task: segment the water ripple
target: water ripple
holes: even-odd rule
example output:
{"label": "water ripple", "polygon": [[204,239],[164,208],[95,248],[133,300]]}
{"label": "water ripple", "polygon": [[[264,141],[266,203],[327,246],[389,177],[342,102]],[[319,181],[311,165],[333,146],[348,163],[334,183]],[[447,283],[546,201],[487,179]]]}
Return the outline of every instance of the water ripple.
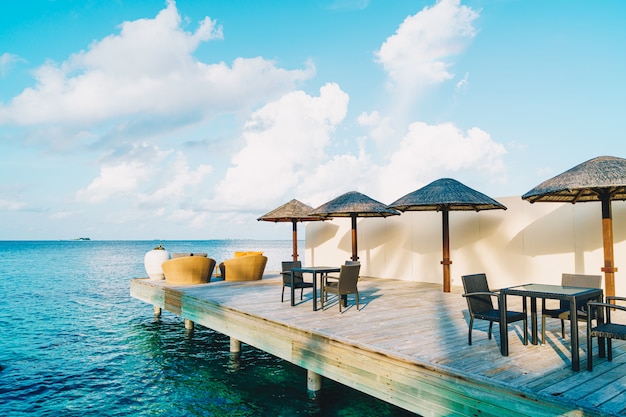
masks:
{"label": "water ripple", "polygon": [[[306,370],[247,346],[236,361],[229,355],[229,338],[200,326],[192,333],[184,330],[183,319],[165,312],[159,321],[153,317],[151,307],[129,296],[129,279],[145,275],[142,264],[144,253],[156,246],[154,242],[0,242],[0,256],[3,260],[0,269],[0,345],[0,415],[10,417],[35,416],[251,416],[407,416],[411,414],[327,380],[318,401],[310,401],[306,395]],[[244,247],[262,250],[270,255],[276,271],[281,259],[289,259],[292,242],[224,241],[187,242],[165,242],[165,246],[181,252],[210,252],[219,260]]]}

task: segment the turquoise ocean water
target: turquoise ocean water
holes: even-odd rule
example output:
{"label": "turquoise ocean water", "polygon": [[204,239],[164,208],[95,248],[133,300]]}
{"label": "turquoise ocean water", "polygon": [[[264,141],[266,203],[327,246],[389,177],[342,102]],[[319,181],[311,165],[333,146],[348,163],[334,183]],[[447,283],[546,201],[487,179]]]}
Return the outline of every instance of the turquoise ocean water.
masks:
{"label": "turquoise ocean water", "polygon": [[[405,411],[326,379],[318,399],[309,399],[306,390],[306,370],[245,345],[238,361],[230,358],[228,337],[199,326],[191,334],[186,331],[181,318],[166,312],[159,320],[154,318],[151,306],[129,296],[129,283],[132,278],[147,276],[143,267],[143,254],[159,245],[157,241],[0,241],[0,416],[337,416],[348,417],[413,416]],[[232,257],[235,250],[261,250],[268,256],[267,271],[279,271],[281,261],[291,259],[291,241],[221,240],[217,241],[163,241],[163,246],[171,252],[205,252],[218,261]]]}

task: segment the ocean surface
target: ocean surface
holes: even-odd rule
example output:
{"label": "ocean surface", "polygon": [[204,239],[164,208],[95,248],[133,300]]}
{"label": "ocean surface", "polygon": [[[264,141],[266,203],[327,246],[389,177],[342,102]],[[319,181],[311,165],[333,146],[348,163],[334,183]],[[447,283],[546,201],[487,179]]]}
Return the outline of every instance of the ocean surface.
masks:
{"label": "ocean surface", "polygon": [[[229,338],[198,325],[192,333],[185,330],[183,319],[166,311],[159,320],[154,317],[152,306],[130,297],[129,286],[131,278],[147,276],[143,266],[144,254],[158,245],[160,241],[0,241],[0,416],[335,416],[348,417],[415,416],[411,413],[324,378],[322,390],[317,399],[308,399],[305,370],[244,344],[240,358],[235,360],[229,355]],[[268,256],[267,271],[279,271],[281,260],[291,260],[292,241],[218,240],[214,241],[161,241],[169,252],[205,252],[218,261],[230,258],[236,250],[260,250]]]}

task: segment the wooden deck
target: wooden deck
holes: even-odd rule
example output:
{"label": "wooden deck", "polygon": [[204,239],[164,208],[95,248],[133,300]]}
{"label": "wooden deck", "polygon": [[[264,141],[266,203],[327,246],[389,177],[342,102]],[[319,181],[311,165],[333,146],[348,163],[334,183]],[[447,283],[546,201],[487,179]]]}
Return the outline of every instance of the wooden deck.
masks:
{"label": "wooden deck", "polygon": [[[266,274],[263,280],[254,282],[214,282],[205,285],[171,287],[160,281],[133,279],[129,288],[132,296],[215,330],[314,372],[424,416],[476,415],[501,417],[510,415],[547,416],[593,416],[626,415],[626,346],[620,341],[614,341],[613,363],[597,357],[597,342],[594,347],[594,371],[586,371],[586,326],[580,324],[581,372],[571,371],[569,336],[561,340],[559,320],[549,320],[545,344],[523,346],[521,322],[509,326],[509,357],[500,356],[498,330],[494,327],[494,339],[487,339],[487,322],[476,321],[472,347],[467,344],[468,318],[466,301],[461,295],[462,289],[453,287],[451,293],[443,293],[440,285],[393,280],[362,278],[359,284],[362,308],[357,312],[351,297],[349,308],[340,314],[335,300],[323,310],[312,311],[311,290],[305,290],[303,301],[291,308],[288,288],[285,292],[285,303],[280,302],[282,283],[277,274]],[[516,297],[509,297],[509,308],[521,308]]]}

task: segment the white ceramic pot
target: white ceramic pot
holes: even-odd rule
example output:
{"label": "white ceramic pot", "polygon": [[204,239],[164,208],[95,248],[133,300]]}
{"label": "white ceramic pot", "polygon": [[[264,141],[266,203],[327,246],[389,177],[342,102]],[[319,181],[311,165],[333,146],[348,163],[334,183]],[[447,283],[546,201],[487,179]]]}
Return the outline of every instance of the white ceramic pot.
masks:
{"label": "white ceramic pot", "polygon": [[169,252],[163,248],[161,244],[158,247],[146,253],[144,257],[144,265],[147,273],[150,278],[156,280],[161,280],[165,278],[162,268],[162,263],[170,258]]}

